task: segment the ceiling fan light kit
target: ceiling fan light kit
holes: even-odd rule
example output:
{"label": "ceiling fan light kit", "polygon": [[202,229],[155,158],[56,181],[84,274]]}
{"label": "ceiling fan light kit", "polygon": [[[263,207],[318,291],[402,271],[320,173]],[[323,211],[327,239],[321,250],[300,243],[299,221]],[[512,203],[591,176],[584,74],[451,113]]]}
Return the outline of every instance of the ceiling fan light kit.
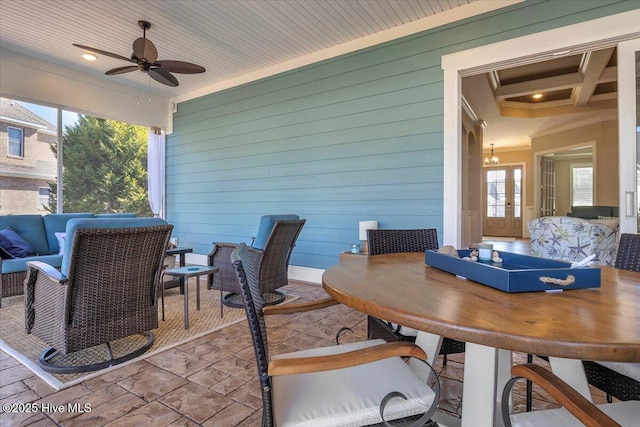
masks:
{"label": "ceiling fan light kit", "polygon": [[138,70],[145,73],[158,82],[175,88],[179,83],[176,77],[171,73],[190,74],[202,73],[206,71],[204,67],[188,62],[173,60],[158,60],[158,51],[152,41],[146,38],[146,31],[151,28],[151,24],[146,21],[138,21],[138,24],[143,31],[143,36],[136,39],[133,43],[133,52],[130,58],[124,56],[87,46],[76,44],[72,45],[88,51],[129,62],[136,64],[114,68],[106,71],[106,75],[114,75],[126,73]]}

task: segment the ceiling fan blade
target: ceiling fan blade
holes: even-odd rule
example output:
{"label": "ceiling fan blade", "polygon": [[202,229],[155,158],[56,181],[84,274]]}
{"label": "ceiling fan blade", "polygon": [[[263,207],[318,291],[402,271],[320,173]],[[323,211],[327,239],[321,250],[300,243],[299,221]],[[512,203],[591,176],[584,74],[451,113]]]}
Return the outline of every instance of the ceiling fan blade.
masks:
{"label": "ceiling fan blade", "polygon": [[116,59],[120,59],[129,62],[136,62],[136,61],[126,57],[116,54],[102,50],[87,46],[76,44],[72,45],[92,52],[111,57]]}
{"label": "ceiling fan blade", "polygon": [[168,86],[175,87],[179,85],[178,80],[169,72],[160,68],[151,68],[148,73],[152,78],[160,83],[164,84]]}
{"label": "ceiling fan blade", "polygon": [[192,74],[201,73],[205,72],[205,68],[201,66],[187,62],[170,60],[162,60],[154,63],[153,66],[160,66],[163,70],[172,72],[176,73],[187,74]]}
{"label": "ceiling fan blade", "polygon": [[114,75],[126,73],[138,70],[138,66],[122,66],[124,67],[119,67],[106,71],[105,74],[110,75]]}
{"label": "ceiling fan blade", "polygon": [[137,58],[141,59],[145,59],[148,63],[155,63],[157,59],[158,55],[157,49],[153,43],[148,39],[143,37],[135,40],[133,44],[133,48],[134,54]]}

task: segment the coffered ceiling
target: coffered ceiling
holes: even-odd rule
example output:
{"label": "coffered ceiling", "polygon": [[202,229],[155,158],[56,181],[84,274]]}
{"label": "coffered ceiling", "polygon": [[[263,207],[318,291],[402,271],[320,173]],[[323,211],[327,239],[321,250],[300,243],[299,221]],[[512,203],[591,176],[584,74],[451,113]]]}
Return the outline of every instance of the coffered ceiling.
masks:
{"label": "coffered ceiling", "polygon": [[617,53],[615,47],[566,56],[560,56],[554,59],[517,67],[493,70],[489,73],[463,78],[463,95],[478,118],[488,126],[483,131],[485,145],[493,143],[496,151],[507,149],[529,149],[531,137],[592,122],[616,118],[617,104]]}

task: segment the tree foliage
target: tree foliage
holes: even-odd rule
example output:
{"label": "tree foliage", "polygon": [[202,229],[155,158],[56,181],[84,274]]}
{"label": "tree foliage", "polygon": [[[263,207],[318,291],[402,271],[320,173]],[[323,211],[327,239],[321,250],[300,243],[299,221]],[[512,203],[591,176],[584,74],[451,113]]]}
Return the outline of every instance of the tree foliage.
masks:
{"label": "tree foliage", "polygon": [[[66,127],[63,139],[63,211],[68,212],[90,212],[97,213],[134,212],[139,216],[152,216],[147,196],[147,128],[130,124],[87,116],[79,115],[78,121],[74,124]],[[56,212],[56,183],[50,184],[53,197],[49,207],[50,212]],[[57,158],[57,150],[55,146],[52,149]]]}

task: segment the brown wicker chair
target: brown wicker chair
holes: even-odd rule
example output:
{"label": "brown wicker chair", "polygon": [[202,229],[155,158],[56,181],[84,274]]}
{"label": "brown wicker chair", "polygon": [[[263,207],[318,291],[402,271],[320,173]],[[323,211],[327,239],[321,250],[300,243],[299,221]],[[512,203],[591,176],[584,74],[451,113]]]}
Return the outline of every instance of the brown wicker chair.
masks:
{"label": "brown wicker chair", "polygon": [[[275,221],[263,249],[252,252],[258,258],[254,260],[257,264],[260,277],[261,291],[268,304],[276,304],[282,302],[286,297],[276,289],[288,285],[288,266],[291,253],[306,220],[281,220]],[[231,254],[238,244],[214,242],[214,246],[208,257],[208,265],[219,267],[218,272],[209,277],[208,288],[228,293],[222,297],[225,305],[238,308],[244,306],[231,258]]]}
{"label": "brown wicker chair", "polygon": [[[166,249],[173,226],[158,218],[139,218],[135,219],[71,219],[67,225],[67,238],[61,271],[39,261],[29,262],[24,288],[26,333],[35,335],[50,346],[41,355],[39,361],[44,370],[56,373],[68,373],[92,371],[118,364],[144,353],[153,343],[153,334],[149,331],[158,327],[157,290]],[[86,364],[66,363],[64,355],[106,343],[108,357]],[[147,340],[133,350],[114,358],[110,342],[136,334],[144,334]]]}
{"label": "brown wicker chair", "polygon": [[[640,382],[599,363],[592,361],[583,361],[583,363],[589,384],[607,393],[607,400],[612,403],[612,396],[622,401],[631,400],[640,400]],[[615,263],[616,268],[640,272],[640,234],[622,234],[620,238],[618,250]]]}
{"label": "brown wicker chair", "polygon": [[[368,229],[367,234],[369,249],[369,256],[393,253],[422,252],[439,247],[436,229]],[[415,336],[402,334],[402,326],[393,324],[372,316],[367,316],[368,339],[381,338],[389,342],[398,341],[415,341]],[[443,355],[443,363],[446,367],[448,354],[463,353],[465,349],[465,343],[460,341],[444,337],[442,343],[439,354]]]}

